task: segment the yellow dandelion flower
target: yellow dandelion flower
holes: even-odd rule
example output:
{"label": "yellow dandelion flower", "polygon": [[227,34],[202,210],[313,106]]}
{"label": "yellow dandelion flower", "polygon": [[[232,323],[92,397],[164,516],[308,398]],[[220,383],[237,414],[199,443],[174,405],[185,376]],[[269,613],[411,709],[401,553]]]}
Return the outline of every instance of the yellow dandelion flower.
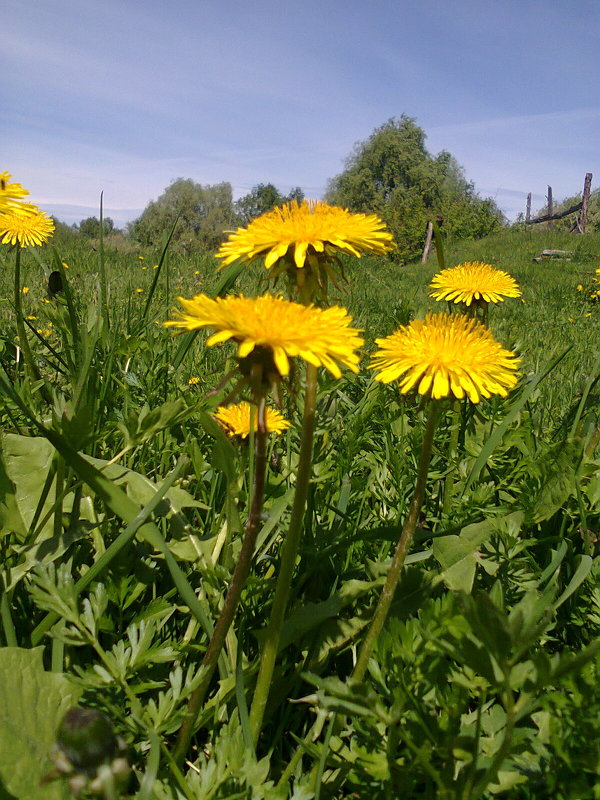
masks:
{"label": "yellow dandelion flower", "polygon": [[28,294],[30,290],[30,288],[26,286],[23,286],[21,290],[22,292],[22,294]]}
{"label": "yellow dandelion flower", "polygon": [[505,272],[494,268],[489,264],[477,262],[466,262],[455,267],[445,269],[434,276],[430,285],[430,295],[438,301],[443,300],[465,303],[469,307],[474,300],[482,300],[495,303],[503,301],[505,297],[519,297],[521,292],[515,279]]}
{"label": "yellow dandelion flower", "polygon": [[22,198],[29,195],[29,191],[23,188],[21,184],[16,182],[10,183],[11,174],[5,171],[0,174],[0,214],[10,213],[21,214],[29,214],[38,210],[33,204],[22,202]]}
{"label": "yellow dandelion flower", "polygon": [[425,320],[416,320],[385,338],[375,340],[380,349],[372,357],[371,369],[381,370],[376,379],[385,383],[400,379],[400,392],[407,393],[415,386],[419,393],[437,399],[451,395],[460,399],[466,395],[475,404],[482,398],[497,394],[504,396],[517,384],[516,368],[520,360],[511,352],[502,348],[485,326],[473,319],[461,315],[440,313],[426,315]]}
{"label": "yellow dandelion flower", "polygon": [[37,320],[37,317],[32,315],[29,315],[25,318],[30,321]]}
{"label": "yellow dandelion flower", "polygon": [[350,328],[351,318],[344,308],[334,306],[325,310],[311,306],[306,306],[269,294],[256,298],[229,296],[213,299],[201,293],[190,299],[178,298],[184,309],[177,319],[163,324],[187,330],[211,328],[216,331],[206,342],[210,346],[232,339],[238,343],[237,357],[246,358],[256,347],[271,350],[274,366],[282,377],[289,373],[289,358],[297,356],[316,366],[324,366],[338,379],[342,374],[337,362],[358,373],[359,355],[355,352],[363,343],[358,330]]}
{"label": "yellow dandelion flower", "polygon": [[583,291],[583,286],[582,284],[578,284],[576,288],[577,291],[579,292]]}
{"label": "yellow dandelion flower", "polygon": [[13,245],[18,243],[20,247],[35,246],[40,246],[51,237],[55,229],[54,222],[43,213],[36,209],[30,213],[24,214],[13,211],[0,215],[0,239],[2,243]]}
{"label": "yellow dandelion flower", "polygon": [[250,262],[260,256],[265,255],[265,267],[270,268],[278,261],[288,255],[292,256],[296,267],[303,268],[307,259],[311,260],[320,255],[330,259],[338,252],[345,252],[360,257],[362,253],[384,254],[394,248],[393,236],[385,229],[385,225],[376,215],[354,214],[345,209],[318,202],[292,201],[255,219],[245,228],[238,228],[219,249],[216,256],[223,260],[223,267],[235,261]]}
{"label": "yellow dandelion flower", "polygon": [[[230,437],[237,436],[247,438],[250,433],[251,405],[244,401],[228,407],[217,407],[214,417]],[[265,414],[266,429],[268,433],[280,434],[290,427],[290,422],[277,410],[267,406]],[[257,430],[257,411],[254,415],[254,430]]]}
{"label": "yellow dandelion flower", "polygon": [[136,288],[136,293],[143,293],[144,290],[141,288]]}
{"label": "yellow dandelion flower", "polygon": [[201,382],[199,381],[202,380],[198,377],[190,377],[189,381],[188,379],[188,384],[191,385],[196,385]]}
{"label": "yellow dandelion flower", "polygon": [[65,269],[69,269],[69,265],[65,262],[62,262],[62,267]]}
{"label": "yellow dandelion flower", "polygon": [[156,264],[154,266],[153,264],[153,269],[155,270],[159,268],[159,266],[160,265]]}
{"label": "yellow dandelion flower", "polygon": [[138,258],[137,256],[138,260],[144,260],[144,256],[138,256]]}

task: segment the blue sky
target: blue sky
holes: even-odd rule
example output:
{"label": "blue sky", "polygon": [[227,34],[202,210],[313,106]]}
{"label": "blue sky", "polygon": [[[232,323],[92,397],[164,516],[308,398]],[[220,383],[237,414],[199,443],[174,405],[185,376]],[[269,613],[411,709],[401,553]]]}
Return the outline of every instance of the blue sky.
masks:
{"label": "blue sky", "polygon": [[31,192],[31,201],[69,223],[98,212],[100,192],[104,192],[105,213],[121,225],[134,218],[175,179],[182,176],[206,185],[228,180],[238,198],[260,182],[272,182],[284,193],[299,184],[309,198],[321,196],[329,179],[340,172],[353,147],[389,118],[408,114],[426,131],[429,152],[452,152],[482,196],[492,196],[510,219],[524,209],[526,193],[532,191],[534,208],[542,207],[548,183],[557,199],[580,192],[586,171],[594,172],[593,188],[600,183],[600,2],[592,0],[571,4],[555,0],[279,0],[3,0],[1,170],[7,170]]}

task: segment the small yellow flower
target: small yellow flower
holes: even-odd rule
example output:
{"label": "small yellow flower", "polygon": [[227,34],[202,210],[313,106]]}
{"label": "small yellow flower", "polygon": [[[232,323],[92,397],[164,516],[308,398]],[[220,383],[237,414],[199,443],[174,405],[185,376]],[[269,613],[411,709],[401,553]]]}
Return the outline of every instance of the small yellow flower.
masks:
{"label": "small yellow flower", "polygon": [[[228,407],[217,407],[214,416],[230,437],[237,436],[245,439],[250,435],[251,405],[245,401]],[[266,429],[268,433],[279,434],[289,428],[290,424],[279,411],[270,407],[266,407],[265,416]],[[254,407],[254,430],[257,430],[257,414],[256,407]]]}
{"label": "small yellow flower", "polygon": [[416,387],[418,393],[437,399],[452,395],[461,400],[465,395],[474,403],[493,394],[506,395],[517,383],[516,371],[519,360],[512,352],[503,349],[484,325],[462,314],[427,314],[424,320],[415,320],[386,338],[375,339],[380,348],[372,357],[371,369],[381,370],[375,379],[385,383],[400,380],[400,392],[405,393]]}
{"label": "small yellow flower", "polygon": [[144,260],[144,258],[145,257],[141,256],[136,257],[139,259],[137,260]]}
{"label": "small yellow flower", "polygon": [[197,269],[194,273],[194,275],[199,275],[200,273],[199,269],[198,271]]}
{"label": "small yellow flower", "polygon": [[50,302],[47,298],[41,298],[41,302],[47,304],[51,303]]}
{"label": "small yellow flower", "polygon": [[141,288],[136,288],[136,293],[143,293],[144,290]]}
{"label": "small yellow flower", "polygon": [[583,286],[582,284],[578,284],[576,288],[578,292],[584,291],[583,290]]}
{"label": "small yellow flower", "polygon": [[62,262],[62,265],[64,269],[69,269],[69,265],[65,262]]}
{"label": "small yellow flower", "polygon": [[147,265],[143,265],[145,266],[141,266],[142,271],[143,270],[147,270],[148,269]]}
{"label": "small yellow flower", "polygon": [[21,291],[22,291],[23,294],[28,294],[30,290],[29,287],[25,286],[23,286]]}
{"label": "small yellow flower", "polygon": [[358,373],[359,356],[355,351],[364,343],[358,331],[350,326],[352,320],[344,308],[332,307],[325,310],[300,304],[267,294],[254,299],[241,296],[229,296],[213,299],[202,293],[190,299],[178,298],[184,309],[177,320],[165,322],[164,325],[189,330],[211,328],[216,331],[207,341],[208,347],[232,339],[238,343],[238,358],[247,358],[257,347],[271,351],[275,368],[281,377],[289,373],[289,358],[297,356],[316,366],[324,366],[337,378],[341,377],[339,363]]}
{"label": "small yellow flower", "polygon": [[37,317],[35,316],[30,315],[26,317],[27,320],[32,321],[37,320]]}
{"label": "small yellow flower", "polygon": [[455,267],[445,269],[434,276],[430,285],[430,295],[438,301],[442,300],[465,303],[469,307],[474,300],[481,300],[495,303],[503,301],[505,297],[519,297],[521,292],[515,279],[505,272],[494,268],[490,265],[482,262],[466,262]]}
{"label": "small yellow flower", "polygon": [[153,267],[153,269],[158,269],[159,267],[158,263],[157,265],[156,263]]}
{"label": "small yellow flower", "polygon": [[18,213],[14,211],[0,215],[0,235],[2,243],[13,245],[18,244],[23,248],[29,246],[40,246],[51,237],[55,229],[54,222],[43,213],[36,209],[29,213]]}
{"label": "small yellow flower", "polygon": [[188,380],[188,384],[191,385],[197,385],[202,380],[198,377],[192,377]]}

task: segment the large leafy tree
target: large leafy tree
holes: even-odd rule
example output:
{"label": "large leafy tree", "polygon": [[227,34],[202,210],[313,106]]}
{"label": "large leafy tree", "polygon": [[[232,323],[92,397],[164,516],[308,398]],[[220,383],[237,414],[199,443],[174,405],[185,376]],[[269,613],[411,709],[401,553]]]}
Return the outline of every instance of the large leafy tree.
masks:
{"label": "large leafy tree", "polygon": [[326,197],[328,201],[357,212],[376,213],[384,219],[395,236],[398,247],[395,255],[403,261],[415,258],[422,248],[428,220],[438,221],[443,230],[458,238],[476,238],[490,233],[502,224],[502,215],[492,200],[483,200],[477,195],[472,184],[466,180],[462,169],[448,152],[444,151],[434,157],[426,149],[424,132],[412,118],[403,115],[399,120],[391,119],[375,130],[366,141],[358,143],[347,160],[343,172],[329,182]]}
{"label": "large leafy tree", "polygon": [[171,183],[158,199],[150,202],[140,217],[130,225],[130,234],[133,239],[146,246],[155,246],[161,244],[165,232],[170,230],[177,219],[177,224],[172,241],[172,247],[180,252],[191,253],[198,249],[213,250],[220,244],[224,237],[224,231],[232,228],[236,222],[232,194],[232,186],[228,183],[221,183],[213,185],[201,185],[190,179],[179,178]]}
{"label": "large leafy tree", "polygon": [[235,204],[235,208],[240,220],[240,224],[247,224],[253,219],[271,210],[275,207],[295,199],[300,202],[304,199],[304,193],[300,187],[296,187],[287,195],[282,195],[276,187],[270,183],[265,184],[261,183],[256,186],[246,195],[238,199]]}

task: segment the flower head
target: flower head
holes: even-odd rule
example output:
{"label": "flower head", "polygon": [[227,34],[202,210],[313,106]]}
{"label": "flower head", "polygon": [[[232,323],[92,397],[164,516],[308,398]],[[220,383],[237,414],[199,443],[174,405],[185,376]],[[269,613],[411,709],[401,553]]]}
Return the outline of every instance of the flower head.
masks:
{"label": "flower head", "polygon": [[221,259],[223,267],[237,260],[246,264],[264,255],[265,268],[271,269],[274,280],[283,273],[290,275],[306,299],[326,294],[327,280],[336,281],[335,265],[339,266],[338,253],[346,253],[359,257],[364,253],[384,254],[394,248],[393,238],[376,215],[354,214],[345,209],[314,201],[292,201],[274,209],[253,220],[246,228],[238,228],[219,249],[216,256]]}
{"label": "flower head", "polygon": [[505,272],[494,268],[489,264],[477,262],[466,262],[455,267],[445,269],[435,275],[430,285],[431,290],[430,295],[437,300],[444,300],[464,303],[469,307],[474,300],[480,300],[497,303],[503,301],[505,297],[519,297],[521,292],[515,279]]}
{"label": "flower head", "polygon": [[43,213],[36,209],[30,213],[18,213],[13,210],[0,216],[0,238],[2,243],[13,245],[18,243],[22,248],[28,246],[40,246],[51,237],[55,229],[54,222]]}
{"label": "flower head", "polygon": [[[217,408],[214,416],[230,437],[237,436],[245,439],[250,435],[251,405],[245,401],[230,406]],[[266,429],[268,433],[280,434],[290,427],[290,422],[277,410],[267,406],[265,413]],[[257,412],[254,416],[254,430],[257,430]]]}
{"label": "flower head", "polygon": [[360,257],[362,253],[384,254],[393,248],[393,237],[385,228],[384,224],[376,215],[354,214],[345,209],[318,202],[304,201],[300,203],[293,201],[264,214],[254,220],[245,228],[238,228],[221,247],[217,254],[225,266],[237,260],[249,262],[265,254],[265,267],[270,268],[290,251],[297,268],[303,268],[307,259],[322,253],[328,255],[341,251]]}
{"label": "flower head", "polygon": [[401,392],[406,393],[416,386],[419,393],[437,399],[452,395],[460,399],[466,395],[475,404],[482,398],[497,394],[504,396],[516,385],[518,358],[511,352],[502,348],[485,326],[462,315],[440,313],[427,315],[424,320],[416,320],[387,337],[375,340],[380,349],[373,355],[371,368],[381,370],[376,379],[385,383],[399,379]]}
{"label": "flower head", "polygon": [[22,198],[29,195],[29,191],[23,188],[21,184],[16,182],[10,183],[11,174],[5,171],[0,174],[0,214],[11,212],[27,214],[37,210],[35,206],[31,204],[22,202]]}
{"label": "flower head", "polygon": [[229,296],[213,299],[201,293],[191,299],[178,298],[184,310],[179,313],[179,319],[166,322],[165,325],[190,330],[212,327],[216,332],[206,341],[209,346],[232,339],[238,343],[238,358],[246,358],[258,347],[271,352],[275,369],[282,377],[289,373],[289,358],[297,356],[316,366],[324,366],[338,379],[341,375],[339,363],[358,373],[359,358],[356,350],[363,342],[358,331],[350,327],[351,319],[346,310],[340,307],[332,307],[324,310],[311,306],[306,306],[268,294],[254,299],[241,296]]}

